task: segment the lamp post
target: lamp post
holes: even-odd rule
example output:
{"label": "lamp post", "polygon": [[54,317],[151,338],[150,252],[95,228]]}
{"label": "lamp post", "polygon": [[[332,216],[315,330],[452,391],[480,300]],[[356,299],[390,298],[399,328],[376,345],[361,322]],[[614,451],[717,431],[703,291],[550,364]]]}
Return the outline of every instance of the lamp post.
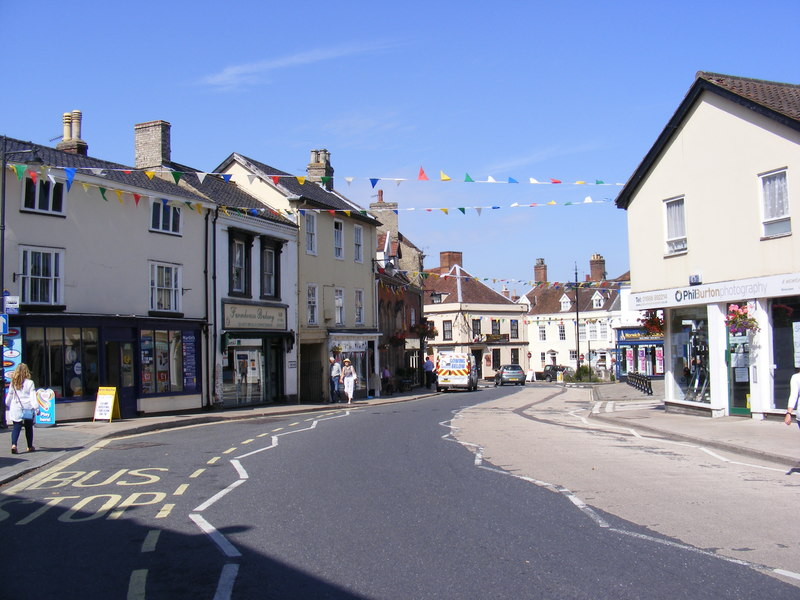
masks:
{"label": "lamp post", "polygon": [[576,327],[575,335],[576,343],[576,362],[577,366],[576,371],[576,379],[579,375],[580,367],[581,366],[579,342],[579,304],[578,281],[578,276],[577,263],[575,263],[575,289]]}
{"label": "lamp post", "polygon": [[[9,155],[13,155],[33,153],[33,157],[29,161],[25,161],[27,165],[40,166],[44,164],[36,152],[36,148],[20,150],[8,150],[7,144],[8,140],[7,136],[2,136],[2,146],[0,150],[0,161],[2,164],[2,170],[0,176],[0,295],[2,295],[2,304],[0,307],[5,314],[5,241],[6,219],[6,172],[8,164],[7,161]],[[0,360],[0,378],[4,390],[6,385],[4,361]],[[4,348],[4,343],[3,336],[0,334],[0,348]]]}

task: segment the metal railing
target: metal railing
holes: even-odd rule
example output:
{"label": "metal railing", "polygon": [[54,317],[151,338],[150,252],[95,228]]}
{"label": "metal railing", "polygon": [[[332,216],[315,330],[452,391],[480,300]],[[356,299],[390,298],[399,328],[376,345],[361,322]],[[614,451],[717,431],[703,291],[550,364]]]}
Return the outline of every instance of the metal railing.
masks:
{"label": "metal railing", "polygon": [[651,380],[649,376],[638,373],[629,373],[627,375],[627,383],[637,389],[648,395],[653,395]]}

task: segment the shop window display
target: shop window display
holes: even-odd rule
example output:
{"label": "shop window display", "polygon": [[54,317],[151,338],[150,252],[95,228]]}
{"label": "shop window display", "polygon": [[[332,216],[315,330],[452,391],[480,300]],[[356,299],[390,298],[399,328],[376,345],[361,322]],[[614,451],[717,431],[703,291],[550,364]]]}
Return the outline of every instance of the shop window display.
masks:
{"label": "shop window display", "polygon": [[800,297],[775,298],[771,303],[772,334],[774,371],[773,408],[784,410],[789,393],[789,381],[796,367],[800,367],[800,352],[796,349],[800,348]]}
{"label": "shop window display", "polygon": [[678,399],[697,402],[710,403],[711,395],[709,371],[708,322],[706,307],[693,307],[670,311],[670,336],[669,340],[673,362],[672,374],[679,394]]}

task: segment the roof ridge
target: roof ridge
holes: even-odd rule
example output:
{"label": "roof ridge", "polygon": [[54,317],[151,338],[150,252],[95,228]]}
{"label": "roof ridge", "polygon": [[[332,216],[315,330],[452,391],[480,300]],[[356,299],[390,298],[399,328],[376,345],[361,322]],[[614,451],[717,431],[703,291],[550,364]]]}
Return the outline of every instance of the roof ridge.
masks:
{"label": "roof ridge", "polygon": [[784,82],[737,76],[701,70],[696,72],[696,79],[703,79],[712,83],[714,83],[714,79],[722,78],[732,80],[749,82],[754,83],[781,86],[800,89],[800,84],[795,84]]}

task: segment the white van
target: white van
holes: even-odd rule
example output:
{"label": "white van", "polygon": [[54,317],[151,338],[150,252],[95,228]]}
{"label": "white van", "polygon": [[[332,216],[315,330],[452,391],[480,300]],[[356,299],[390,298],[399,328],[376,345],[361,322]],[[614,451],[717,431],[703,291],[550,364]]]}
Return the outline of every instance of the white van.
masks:
{"label": "white van", "polygon": [[437,355],[436,362],[436,370],[437,378],[436,387],[439,392],[450,389],[463,389],[469,391],[477,390],[478,384],[478,372],[474,356],[470,353],[442,352]]}

